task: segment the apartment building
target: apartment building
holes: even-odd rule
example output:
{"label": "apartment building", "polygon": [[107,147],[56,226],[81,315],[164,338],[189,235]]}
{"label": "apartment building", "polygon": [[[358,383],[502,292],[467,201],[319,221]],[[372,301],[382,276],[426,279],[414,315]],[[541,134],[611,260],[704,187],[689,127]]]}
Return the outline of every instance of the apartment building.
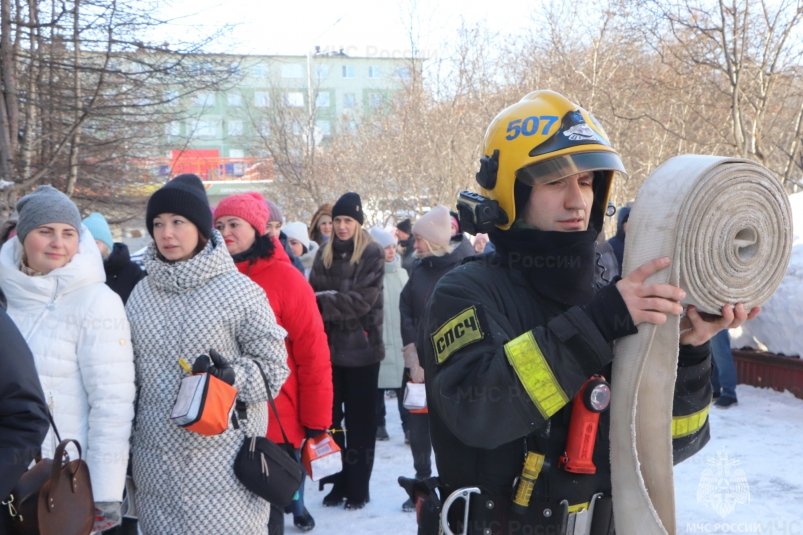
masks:
{"label": "apartment building", "polygon": [[309,117],[313,118],[316,142],[323,143],[344,128],[355,127],[364,115],[379,111],[388,99],[410,81],[415,63],[408,58],[351,57],[341,51],[319,52],[307,55],[231,57],[232,81],[227,89],[200,92],[179,100],[185,114],[183,119],[171,122],[165,129],[165,152],[180,150],[185,154],[217,153],[221,159],[247,159],[257,152],[261,136],[271,136],[269,115],[276,106],[298,110],[298,115],[306,118],[304,124],[310,124]]}

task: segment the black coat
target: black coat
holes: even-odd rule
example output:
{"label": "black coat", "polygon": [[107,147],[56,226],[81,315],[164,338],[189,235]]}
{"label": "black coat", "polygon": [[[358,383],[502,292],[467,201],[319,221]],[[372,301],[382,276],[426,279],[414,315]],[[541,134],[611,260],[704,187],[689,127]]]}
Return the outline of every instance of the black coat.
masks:
{"label": "black coat", "polygon": [[0,352],[0,435],[0,497],[5,498],[33,459],[46,435],[49,428],[46,404],[32,355],[24,339],[13,322],[5,311],[5,298],[2,296],[2,307],[0,307],[0,338],[2,345]]}
{"label": "black coat", "polygon": [[106,275],[106,283],[113,291],[119,295],[125,305],[129,296],[136,284],[147,275],[137,264],[131,261],[128,247],[122,243],[114,243],[112,251],[108,258],[104,260],[104,268]]}
{"label": "black coat", "polygon": [[418,328],[424,314],[427,302],[438,280],[449,271],[460,264],[467,255],[473,255],[474,251],[470,247],[469,251],[456,244],[454,249],[446,255],[440,256],[430,256],[417,260],[413,266],[412,273],[401,293],[399,307],[401,315],[401,330],[403,346],[416,342]]}
{"label": "black coat", "polygon": [[359,262],[355,264],[350,263],[353,250],[353,240],[342,241],[333,236],[334,259],[330,268],[324,268],[322,257],[325,246],[318,251],[311,270],[309,281],[315,291],[328,339],[332,363],[339,366],[356,367],[377,363],[384,358],[384,345],[382,336],[384,257],[383,249],[366,234],[368,243]]}

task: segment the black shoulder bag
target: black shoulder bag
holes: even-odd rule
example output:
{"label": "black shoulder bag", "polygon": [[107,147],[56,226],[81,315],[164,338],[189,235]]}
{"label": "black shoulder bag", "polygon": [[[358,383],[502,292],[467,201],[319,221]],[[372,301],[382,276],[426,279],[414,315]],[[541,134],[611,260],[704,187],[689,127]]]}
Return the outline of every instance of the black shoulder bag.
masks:
{"label": "black shoulder bag", "polygon": [[[286,449],[263,436],[246,437],[246,438],[235,459],[234,466],[234,473],[247,489],[273,504],[277,506],[284,507],[291,503],[294,495],[301,485],[303,474],[302,466]],[[265,383],[270,406],[274,412],[286,445],[290,443],[281,423],[270,388],[269,383],[265,374],[258,362],[254,361]]]}

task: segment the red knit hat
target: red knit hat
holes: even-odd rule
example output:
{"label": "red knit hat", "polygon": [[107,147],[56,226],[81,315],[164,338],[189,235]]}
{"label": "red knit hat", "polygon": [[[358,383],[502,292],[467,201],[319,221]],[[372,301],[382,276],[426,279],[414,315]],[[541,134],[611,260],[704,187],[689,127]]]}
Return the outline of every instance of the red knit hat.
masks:
{"label": "red knit hat", "polygon": [[256,192],[242,193],[244,194],[233,195],[225,198],[219,202],[214,211],[214,220],[217,221],[220,217],[231,216],[240,218],[248,222],[251,226],[255,228],[259,236],[264,236],[269,215],[265,200],[262,195]]}

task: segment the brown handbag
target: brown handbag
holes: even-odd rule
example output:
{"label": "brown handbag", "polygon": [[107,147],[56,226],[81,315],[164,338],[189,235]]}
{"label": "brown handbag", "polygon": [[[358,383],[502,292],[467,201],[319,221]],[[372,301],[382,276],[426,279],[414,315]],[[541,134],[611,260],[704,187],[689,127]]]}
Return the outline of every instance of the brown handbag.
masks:
{"label": "brown handbag", "polygon": [[[94,522],[94,504],[88,467],[81,457],[81,448],[79,442],[73,439],[61,440],[51,415],[47,414],[59,442],[53,459],[39,459],[34,466],[22,475],[10,494],[2,503],[5,513],[6,530],[11,535],[87,535],[91,532]],[[78,459],[70,460],[65,450],[70,443],[74,444],[78,452]]]}

